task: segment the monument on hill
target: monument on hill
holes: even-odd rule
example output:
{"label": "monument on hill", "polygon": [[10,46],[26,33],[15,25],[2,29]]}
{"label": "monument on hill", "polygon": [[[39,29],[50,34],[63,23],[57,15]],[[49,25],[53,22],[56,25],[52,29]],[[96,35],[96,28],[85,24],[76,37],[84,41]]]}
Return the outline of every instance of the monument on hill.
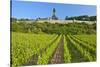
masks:
{"label": "monument on hill", "polygon": [[56,9],[54,7],[53,9],[52,18],[51,16],[52,20],[58,20],[58,18],[56,16]]}
{"label": "monument on hill", "polygon": [[52,16],[50,17],[43,18],[39,17],[35,19],[37,20],[58,20],[58,17],[56,15],[56,9],[54,7],[52,11]]}

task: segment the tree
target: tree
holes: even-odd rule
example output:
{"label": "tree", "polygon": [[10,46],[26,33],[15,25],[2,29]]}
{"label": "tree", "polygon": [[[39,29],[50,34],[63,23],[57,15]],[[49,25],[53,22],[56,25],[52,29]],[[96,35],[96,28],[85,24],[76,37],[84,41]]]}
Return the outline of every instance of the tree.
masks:
{"label": "tree", "polygon": [[12,17],[10,18],[11,22],[16,22],[17,20],[17,18]]}
{"label": "tree", "polygon": [[67,17],[66,15],[65,20],[68,20],[68,16]]}

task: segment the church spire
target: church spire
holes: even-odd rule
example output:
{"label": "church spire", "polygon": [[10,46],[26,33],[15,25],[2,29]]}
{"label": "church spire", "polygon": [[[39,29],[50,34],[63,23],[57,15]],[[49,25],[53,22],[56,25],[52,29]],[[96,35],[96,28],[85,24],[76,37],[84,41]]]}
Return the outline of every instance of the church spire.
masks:
{"label": "church spire", "polygon": [[55,14],[56,14],[56,10],[57,9],[53,8],[52,18],[53,20],[57,20],[58,19]]}
{"label": "church spire", "polygon": [[53,9],[53,14],[54,16],[56,11],[54,7]]}

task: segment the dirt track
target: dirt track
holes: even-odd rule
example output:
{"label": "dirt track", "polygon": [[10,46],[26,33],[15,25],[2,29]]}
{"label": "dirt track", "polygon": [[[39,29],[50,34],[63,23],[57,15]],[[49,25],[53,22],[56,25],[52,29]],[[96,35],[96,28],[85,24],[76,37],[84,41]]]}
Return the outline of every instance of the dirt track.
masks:
{"label": "dirt track", "polygon": [[53,55],[50,61],[50,64],[57,64],[65,62],[63,61],[63,57],[64,49],[63,50],[64,45],[63,36],[58,44],[58,46]]}

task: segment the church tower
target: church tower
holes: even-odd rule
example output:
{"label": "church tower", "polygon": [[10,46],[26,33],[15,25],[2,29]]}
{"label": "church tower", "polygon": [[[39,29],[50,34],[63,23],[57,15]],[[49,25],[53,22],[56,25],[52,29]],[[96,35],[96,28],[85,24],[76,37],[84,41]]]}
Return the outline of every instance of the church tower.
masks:
{"label": "church tower", "polygon": [[57,9],[53,8],[52,16],[52,20],[58,20],[58,19],[55,14],[56,14],[56,10]]}

